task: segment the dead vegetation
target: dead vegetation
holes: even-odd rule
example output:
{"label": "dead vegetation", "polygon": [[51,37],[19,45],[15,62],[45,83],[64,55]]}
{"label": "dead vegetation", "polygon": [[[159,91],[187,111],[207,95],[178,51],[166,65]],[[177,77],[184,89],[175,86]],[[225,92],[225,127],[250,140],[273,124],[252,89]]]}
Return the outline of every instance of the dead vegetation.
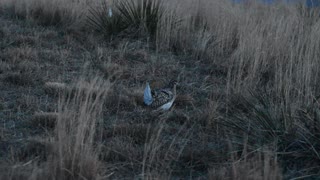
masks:
{"label": "dead vegetation", "polygon": [[[319,178],[319,159],[319,80],[319,23],[315,14],[317,10],[312,10],[296,4],[280,4],[266,5],[252,1],[242,4],[235,4],[230,1],[187,0],[161,1],[136,0],[100,2],[61,0],[24,0],[18,1],[0,0],[0,123],[0,179],[204,179],[266,179]],[[179,79],[178,96],[170,111],[163,113],[155,112],[143,105],[142,94],[146,81],[151,81],[151,88],[160,87],[173,78]],[[113,10],[113,15],[109,16],[109,9]]]}

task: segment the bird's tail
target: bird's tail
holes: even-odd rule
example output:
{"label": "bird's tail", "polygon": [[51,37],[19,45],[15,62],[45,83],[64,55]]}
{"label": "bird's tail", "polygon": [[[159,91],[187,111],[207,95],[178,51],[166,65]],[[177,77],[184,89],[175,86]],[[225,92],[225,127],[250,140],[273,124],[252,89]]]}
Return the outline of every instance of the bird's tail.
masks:
{"label": "bird's tail", "polygon": [[153,101],[151,93],[151,90],[148,82],[146,85],[146,87],[144,91],[144,103],[147,105],[151,105],[151,104]]}

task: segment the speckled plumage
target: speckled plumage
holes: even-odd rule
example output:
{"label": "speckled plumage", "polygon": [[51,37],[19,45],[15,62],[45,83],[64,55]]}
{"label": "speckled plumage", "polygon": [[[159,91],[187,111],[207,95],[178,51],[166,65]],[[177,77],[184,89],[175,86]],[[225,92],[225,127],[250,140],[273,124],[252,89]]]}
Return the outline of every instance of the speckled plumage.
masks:
{"label": "speckled plumage", "polygon": [[167,87],[160,89],[151,90],[149,84],[147,83],[144,94],[144,100],[145,104],[155,109],[159,109],[166,110],[170,109],[176,97],[176,81],[171,81]]}

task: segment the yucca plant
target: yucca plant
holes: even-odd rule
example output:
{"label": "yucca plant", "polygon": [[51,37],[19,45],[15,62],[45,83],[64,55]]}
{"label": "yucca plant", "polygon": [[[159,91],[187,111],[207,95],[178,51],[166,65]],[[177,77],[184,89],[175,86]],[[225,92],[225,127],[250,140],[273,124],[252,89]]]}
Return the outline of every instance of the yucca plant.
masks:
{"label": "yucca plant", "polygon": [[281,105],[276,102],[265,92],[258,92],[248,91],[243,93],[233,95],[229,103],[230,112],[228,116],[224,122],[227,127],[233,129],[239,135],[244,133],[250,136],[249,141],[254,144],[261,145],[272,142],[285,135],[290,126],[286,122],[286,116],[283,111]]}
{"label": "yucca plant", "polygon": [[89,10],[88,23],[91,28],[96,31],[108,37],[115,35],[117,35],[123,31],[127,28],[123,22],[120,15],[119,16],[118,11],[114,10],[113,10],[112,6],[108,5],[105,1],[103,1],[100,7],[91,7]]}
{"label": "yucca plant", "polygon": [[[285,171],[299,170],[306,168],[306,172],[303,174],[312,174],[320,172],[320,168],[316,165],[320,163],[320,135],[319,131],[320,127],[320,115],[319,104],[318,102],[309,104],[305,107],[290,107],[291,105],[286,103],[283,97],[263,91],[256,90],[254,91],[249,91],[234,95],[229,102],[229,109],[228,114],[223,123],[230,133],[235,143],[240,142],[244,139],[248,139],[248,147],[253,148],[250,150],[258,149],[264,145],[275,144],[282,164],[286,167]],[[292,174],[292,178],[300,175],[298,174]]]}
{"label": "yucca plant", "polygon": [[138,0],[137,2],[133,0],[127,0],[125,1],[118,1],[117,5],[116,5],[122,17],[124,22],[129,28],[133,28],[135,30],[142,30],[142,32],[147,32],[149,36],[154,37],[156,33],[159,22],[163,15],[164,11],[162,4],[160,0]]}
{"label": "yucca plant", "polygon": [[96,30],[108,36],[117,35],[121,34],[123,32],[136,36],[137,35],[145,35],[145,33],[150,37],[155,37],[157,31],[158,25],[164,13],[164,9],[161,0],[116,0],[111,7],[104,2],[103,1],[100,9],[96,8],[91,8],[89,12],[88,21],[90,26]]}

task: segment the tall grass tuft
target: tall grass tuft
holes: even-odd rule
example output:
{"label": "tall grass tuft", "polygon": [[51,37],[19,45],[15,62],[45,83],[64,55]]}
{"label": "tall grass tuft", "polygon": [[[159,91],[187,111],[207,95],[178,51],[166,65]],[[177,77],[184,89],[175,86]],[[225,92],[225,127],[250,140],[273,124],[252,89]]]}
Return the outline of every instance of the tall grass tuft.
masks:
{"label": "tall grass tuft", "polygon": [[46,26],[56,26],[65,27],[80,28],[86,8],[86,4],[85,0],[81,0],[76,2],[72,1],[58,0],[47,1],[39,0],[1,0],[0,3],[2,9],[7,9],[11,16],[16,17],[20,19],[24,19],[35,22],[41,25]]}
{"label": "tall grass tuft", "polygon": [[100,162],[98,158],[99,148],[99,141],[94,141],[99,137],[97,133],[99,129],[99,122],[101,119],[102,107],[111,83],[102,81],[101,79],[96,78],[88,82],[81,81],[75,85],[77,91],[62,96],[59,102],[57,124],[56,124],[54,141],[55,147],[55,152],[52,158],[52,163],[49,164],[50,172],[49,176],[53,179],[97,179],[102,175]]}

